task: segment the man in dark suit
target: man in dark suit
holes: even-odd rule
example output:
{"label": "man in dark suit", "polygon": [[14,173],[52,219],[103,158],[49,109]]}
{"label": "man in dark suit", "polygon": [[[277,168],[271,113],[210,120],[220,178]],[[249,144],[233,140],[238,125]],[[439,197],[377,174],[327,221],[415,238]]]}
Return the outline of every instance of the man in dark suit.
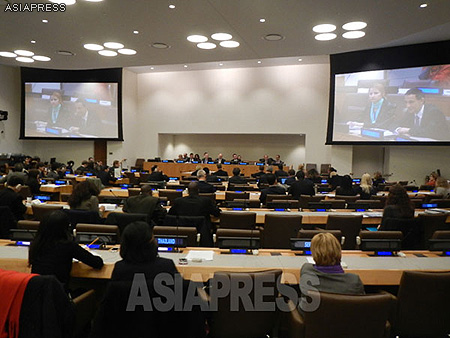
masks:
{"label": "man in dark suit", "polygon": [[295,171],[294,169],[290,169],[288,172],[288,176],[289,175],[285,182],[285,185],[291,186],[296,180],[295,175]]}
{"label": "man in dark suit", "polygon": [[207,176],[205,170],[200,170],[197,172],[198,182],[198,187],[199,193],[214,193],[216,190],[216,188],[212,185],[208,183],[207,182]]}
{"label": "man in dark suit", "polygon": [[101,121],[98,120],[93,112],[88,110],[84,103],[82,99],[78,99],[78,100],[75,104],[75,113],[72,117],[70,124],[71,124],[70,131],[76,133],[90,135],[98,135],[100,130],[99,125]]}
{"label": "man in dark suit", "polygon": [[278,170],[275,171],[275,174],[278,180],[279,177],[285,177],[289,176],[288,173],[283,170],[283,164],[281,163],[279,164],[278,165]]}
{"label": "man in dark suit", "polygon": [[214,162],[214,163],[218,164],[222,164],[226,161],[223,157],[223,154],[221,153],[219,153],[218,156]]}
{"label": "man in dark suit", "polygon": [[265,175],[264,169],[265,171],[265,167],[264,165],[260,165],[258,169],[260,170],[256,173],[251,174],[251,177],[255,178],[260,179],[261,176]]}
{"label": "man in dark suit", "polygon": [[266,174],[267,181],[269,185],[269,187],[265,189],[261,190],[260,201],[264,206],[266,203],[267,195],[270,194],[286,195],[286,190],[282,187],[277,184],[276,176],[273,174]]}
{"label": "man in dark suit", "polygon": [[406,111],[406,115],[399,124],[400,126],[395,131],[399,134],[406,134],[415,137],[421,137],[439,140],[450,140],[450,135],[446,119],[442,112],[435,106],[430,104],[425,104],[425,96],[421,90],[417,88],[414,88],[407,91],[405,95]]}
{"label": "man in dark suit", "polygon": [[217,176],[221,176],[228,177],[229,176],[227,172],[222,169],[222,165],[221,164],[217,164],[217,169],[218,169],[213,175]]}
{"label": "man in dark suit", "polygon": [[204,163],[205,164],[209,162],[212,162],[212,158],[210,157],[209,156],[208,152],[206,152],[205,151],[204,156],[201,161],[201,163]]}
{"label": "man in dark suit", "polygon": [[150,219],[154,221],[157,224],[162,224],[164,218],[166,214],[166,210],[160,205],[158,198],[152,196],[152,190],[150,185],[142,186],[140,195],[134,196],[129,197],[125,202],[123,208],[123,212],[134,213],[148,214]]}
{"label": "man in dark suit", "polygon": [[311,196],[315,195],[314,184],[311,180],[307,179],[305,179],[305,175],[303,171],[299,170],[296,174],[297,181],[293,183],[290,187],[288,191],[289,194],[291,194],[293,199],[299,199],[301,194],[302,195],[307,195]]}
{"label": "man in dark suit", "polygon": [[24,219],[24,214],[27,210],[26,206],[22,202],[23,198],[18,194],[24,184],[24,180],[16,176],[12,176],[8,179],[6,188],[0,191],[0,206],[7,206],[11,211],[16,221]]}
{"label": "man in dark suit", "polygon": [[259,162],[264,163],[266,165],[273,165],[271,164],[275,161],[271,158],[269,158],[269,157],[266,153],[263,158],[259,160]]}
{"label": "man in dark suit", "polygon": [[151,168],[152,172],[149,176],[148,179],[149,182],[163,182],[163,181],[167,182],[170,180],[168,176],[163,174],[161,171],[160,172],[157,165],[155,165]]}
{"label": "man in dark suit", "polygon": [[237,154],[235,152],[232,156],[232,159],[230,161],[231,164],[239,164],[240,161]]}
{"label": "man in dark suit", "polygon": [[247,180],[244,177],[240,176],[240,172],[241,172],[240,168],[236,167],[234,167],[232,173],[233,171],[233,176],[229,178],[229,184],[247,184]]}

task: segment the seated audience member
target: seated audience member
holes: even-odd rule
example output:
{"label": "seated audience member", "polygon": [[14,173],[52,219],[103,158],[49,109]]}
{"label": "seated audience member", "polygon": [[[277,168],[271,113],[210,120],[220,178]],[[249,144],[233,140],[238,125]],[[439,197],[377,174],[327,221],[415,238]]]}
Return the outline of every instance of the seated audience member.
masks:
{"label": "seated audience member", "polygon": [[37,169],[30,169],[27,174],[28,177],[26,182],[25,182],[28,187],[29,185],[30,190],[33,195],[35,194],[39,194],[40,192],[40,181],[38,177],[39,175],[39,170]]}
{"label": "seated audience member", "polygon": [[115,178],[119,178],[121,174],[121,162],[118,160],[114,160],[112,165],[109,169],[111,176],[113,176]]}
{"label": "seated audience member", "polygon": [[297,181],[291,184],[290,189],[289,187],[288,193],[292,195],[292,199],[299,199],[301,195],[307,195],[311,196],[315,195],[314,185],[312,181],[308,179],[305,179],[305,175],[303,171],[298,171],[296,174]]}
{"label": "seated audience member", "polygon": [[208,167],[204,167],[203,170],[204,172],[205,170],[206,178],[206,182],[219,182],[218,176],[212,175],[210,173],[210,169]]}
{"label": "seated audience member", "polygon": [[261,185],[262,184],[268,184],[267,177],[267,175],[269,175],[273,174],[273,167],[269,165],[266,169],[266,173],[265,173],[259,177],[258,186],[259,188]]}
{"label": "seated audience member", "polygon": [[434,187],[439,176],[436,172],[432,172],[426,179],[426,185]]}
{"label": "seated audience member", "polygon": [[37,168],[40,172],[39,174],[39,178],[45,178],[47,174],[48,169],[46,165],[42,162],[38,162],[37,164]]}
{"label": "seated audience member", "polygon": [[197,172],[200,170],[202,170],[202,167],[199,163],[197,166],[196,164],[195,172],[194,170],[191,174],[192,177],[196,177],[197,176]]}
{"label": "seated audience member", "polygon": [[194,157],[194,161],[200,163],[201,162],[200,155],[199,154],[195,154]]}
{"label": "seated audience member", "polygon": [[100,169],[97,173],[96,175],[101,181],[104,186],[111,186],[117,180],[114,176],[110,170],[108,166],[102,166],[98,169]]}
{"label": "seated audience member", "polygon": [[60,282],[63,283],[67,291],[72,266],[72,262],[74,258],[96,269],[100,269],[103,265],[103,261],[101,257],[95,256],[88,251],[84,249],[73,240],[70,230],[69,218],[64,212],[58,210],[45,217],[39,227],[37,234],[30,247],[29,254],[29,265],[31,265],[31,272],[43,275],[55,275]]}
{"label": "seated audience member", "polygon": [[71,195],[68,200],[68,203],[71,209],[79,210],[92,211],[97,211],[101,215],[105,209],[102,205],[99,209],[99,203],[98,196],[100,192],[96,185],[92,182],[88,180],[76,184]]}
{"label": "seated audience member", "polygon": [[198,182],[198,187],[199,193],[214,193],[216,190],[216,188],[212,185],[208,183],[207,183],[206,179],[207,179],[205,170],[200,170],[197,172]]}
{"label": "seated audience member", "polygon": [[7,175],[1,178],[0,181],[2,184],[8,181],[10,177],[16,177],[21,178],[23,182],[26,182],[27,178],[27,174],[24,170],[23,164],[21,163],[16,163],[12,171],[10,170]]}
{"label": "seated audience member", "polygon": [[289,169],[288,173],[288,177],[285,182],[286,185],[291,186],[296,180],[295,174],[296,174],[294,169]]}
{"label": "seated audience member", "polygon": [[256,173],[251,174],[251,177],[259,179],[265,174],[264,169],[265,171],[265,166],[261,165],[260,165],[258,169],[260,170]]}
{"label": "seated audience member", "polygon": [[217,158],[215,159],[214,163],[217,164],[222,164],[226,161],[223,157],[223,154],[221,153],[219,153]]}
{"label": "seated audience member", "polygon": [[261,163],[264,163],[264,165],[273,165],[271,164],[275,161],[271,158],[268,158],[270,157],[266,154],[262,157],[264,158],[259,159],[260,164]]}
{"label": "seated audience member", "polygon": [[83,175],[87,172],[89,172],[89,170],[88,166],[89,162],[87,160],[83,160],[80,166],[75,170],[75,174],[79,175]]}
{"label": "seated audience member", "polygon": [[168,176],[166,175],[161,171],[159,171],[159,169],[157,165],[154,165],[151,169],[151,173],[148,177],[148,182],[163,182],[163,181],[167,182],[170,180]]}
{"label": "seated audience member", "polygon": [[341,185],[342,180],[342,176],[338,175],[337,171],[335,168],[331,167],[328,169],[329,175],[329,177],[327,181],[331,189],[331,191],[334,191],[337,187]]}
{"label": "seated audience member", "polygon": [[185,162],[185,158],[184,160],[182,153],[181,155],[180,153],[176,159],[174,159],[174,162]]}
{"label": "seated audience member", "polygon": [[20,177],[16,176],[11,176],[8,180],[6,184],[6,188],[0,190],[0,206],[4,206],[9,207],[16,221],[24,219],[24,214],[27,209],[23,202],[23,198],[18,194],[25,182]]}
{"label": "seated audience member", "polygon": [[190,163],[192,163],[194,160],[194,154],[191,152],[185,161],[185,162]]}
{"label": "seated audience member", "polygon": [[336,195],[347,196],[356,196],[357,194],[355,190],[353,188],[353,182],[352,178],[348,175],[345,175],[342,177],[341,184],[336,190]]}
{"label": "seated audience member", "polygon": [[310,169],[307,173],[307,178],[310,179],[313,183],[320,184],[321,182],[321,178],[319,173],[316,169],[312,168],[314,169]]}
{"label": "seated audience member", "polygon": [[[330,233],[324,232],[314,236],[311,242],[311,251],[315,264],[308,263],[304,263],[301,268],[300,275],[300,286],[303,294],[311,290],[322,292],[355,295],[365,295],[364,286],[358,275],[350,273],[345,273],[341,265],[341,246],[335,236]],[[310,281],[316,281],[318,278],[318,282],[312,283]]]}
{"label": "seated audience member", "polygon": [[372,195],[376,195],[377,194],[377,190],[373,187],[372,182],[372,180],[370,174],[366,173],[362,175],[362,176],[360,184],[358,188],[356,188],[356,192],[360,195],[360,199],[363,200],[370,200]]}
{"label": "seated audience member", "polygon": [[402,186],[397,184],[393,186],[389,189],[389,194],[386,201],[386,205],[384,209],[381,224],[379,228],[381,230],[398,230],[396,229],[386,229],[386,220],[390,218],[401,219],[414,219],[414,206],[409,197],[406,190]]}
{"label": "seated audience member", "polygon": [[24,159],[23,164],[24,169],[27,170],[31,169],[31,165],[32,157],[27,155]]}
{"label": "seated audience member", "polygon": [[166,214],[166,211],[161,205],[158,198],[152,196],[152,187],[149,185],[145,185],[141,187],[141,191],[140,195],[128,197],[123,206],[123,212],[134,213],[148,214],[150,219],[154,221],[157,224],[162,224],[163,221]]}
{"label": "seated audience member", "polygon": [[280,166],[278,165],[281,165],[279,164],[284,165],[284,163],[281,159],[281,156],[278,154],[277,153],[275,160],[273,160],[272,165]]}
{"label": "seated audience member", "polygon": [[281,163],[276,166],[278,166],[278,170],[275,171],[275,175],[277,178],[278,179],[280,177],[285,177],[289,176],[288,173],[283,170],[283,164]]}
{"label": "seated audience member", "polygon": [[231,164],[239,164],[240,161],[237,154],[235,152],[232,156],[232,159],[230,161]]}
{"label": "seated audience member", "polygon": [[444,198],[450,198],[450,186],[447,179],[446,179],[442,177],[438,177],[436,181],[435,188],[435,194],[444,196],[442,197]]}
{"label": "seated audience member", "polygon": [[73,170],[74,162],[75,161],[70,160],[67,162],[66,171],[67,171],[71,174],[75,173],[74,172]]}
{"label": "seated audience member", "polygon": [[222,164],[218,163],[217,166],[217,171],[212,174],[216,176],[229,177],[228,172],[224,171],[222,168]]}
{"label": "seated audience member", "polygon": [[381,172],[378,171],[374,173],[373,184],[374,187],[377,188],[379,184],[384,184],[385,182],[385,180],[382,175]]}
{"label": "seated audience member", "polygon": [[46,177],[49,178],[53,178],[51,179],[57,180],[61,178],[58,172],[58,168],[59,170],[61,166],[61,164],[57,162],[53,162],[51,165],[51,170],[48,172]]}
{"label": "seated audience member", "polygon": [[236,167],[232,170],[233,176],[229,178],[229,184],[247,184],[247,180],[244,177],[240,176],[240,172],[241,172],[240,168]]}
{"label": "seated audience member", "polygon": [[201,163],[208,164],[206,163],[212,162],[212,158],[210,157],[209,156],[208,152],[204,152],[203,159],[202,157]]}
{"label": "seated audience member", "polygon": [[265,189],[261,190],[260,198],[260,202],[264,205],[266,204],[267,195],[270,194],[286,195],[286,190],[282,187],[280,187],[277,183],[276,176],[273,174],[267,174],[266,177],[269,187]]}

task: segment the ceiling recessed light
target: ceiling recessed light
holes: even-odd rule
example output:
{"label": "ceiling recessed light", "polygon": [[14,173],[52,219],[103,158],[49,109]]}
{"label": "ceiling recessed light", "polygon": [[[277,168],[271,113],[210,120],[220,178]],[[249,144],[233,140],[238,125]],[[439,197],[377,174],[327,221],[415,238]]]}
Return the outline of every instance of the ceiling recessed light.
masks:
{"label": "ceiling recessed light", "polygon": [[315,39],[319,41],[327,41],[335,39],[337,36],[336,34],[332,33],[327,33],[323,34],[319,34],[315,36]]}
{"label": "ceiling recessed light", "polygon": [[348,31],[350,32],[345,32],[342,36],[347,39],[357,39],[362,37],[365,36],[365,32],[361,31]]}
{"label": "ceiling recessed light", "polygon": [[33,44],[35,44],[37,42],[34,40],[29,41]]}
{"label": "ceiling recessed light", "polygon": [[185,65],[184,64],[184,68],[187,68],[189,66]]}
{"label": "ceiling recessed light", "polygon": [[187,37],[187,40],[191,42],[196,43],[206,42],[209,39],[205,36],[201,35],[191,35]]}
{"label": "ceiling recessed light", "polygon": [[263,18],[262,18],[258,20],[262,23],[263,23],[267,20]]}
{"label": "ceiling recessed light", "polygon": [[109,50],[102,50],[98,51],[99,54],[103,56],[112,57],[117,55],[117,52]]}
{"label": "ceiling recessed light", "polygon": [[64,56],[73,56],[76,54],[70,51],[62,50],[60,50],[56,52],[56,54]]}
{"label": "ceiling recessed light", "polygon": [[42,22],[44,23],[48,23],[48,20],[47,19],[43,19]]}
{"label": "ceiling recessed light", "polygon": [[96,44],[84,44],[84,48],[90,50],[96,51],[103,50],[104,48],[103,46]]}
{"label": "ceiling recessed light", "polygon": [[154,67],[150,67],[151,70],[154,70]]}
{"label": "ceiling recessed light", "polygon": [[175,5],[171,4],[168,6],[170,9],[174,9],[177,7]]}
{"label": "ceiling recessed light", "polygon": [[345,30],[360,30],[368,26],[366,22],[358,21],[354,21],[356,22],[350,22],[343,25],[342,28]]}
{"label": "ceiling recessed light", "polygon": [[300,62],[303,60],[300,58],[297,60]]}
{"label": "ceiling recessed light", "polygon": [[257,63],[260,64],[263,62],[260,60],[258,60]]}
{"label": "ceiling recessed light", "polygon": [[0,56],[4,57],[13,58],[11,57],[16,57],[18,56],[14,53],[5,51],[1,51],[3,52],[0,52]]}
{"label": "ceiling recessed light", "polygon": [[170,46],[164,43],[156,42],[151,44],[151,47],[159,49],[165,49],[170,48]]}
{"label": "ceiling recessed light", "polygon": [[51,2],[61,4],[72,5],[76,3],[76,0],[48,0]]}
{"label": "ceiling recessed light", "polygon": [[27,57],[18,57],[17,56],[16,61],[27,63],[32,63],[35,61],[31,58]]}
{"label": "ceiling recessed light", "polygon": [[217,47],[216,44],[209,42],[204,42],[202,43],[198,43],[197,46],[198,48],[203,49],[213,49]]}
{"label": "ceiling recessed light", "polygon": [[132,32],[135,34],[139,34],[139,31],[135,30]]}
{"label": "ceiling recessed light", "polygon": [[326,33],[333,32],[336,28],[336,26],[332,24],[320,24],[315,26],[314,26],[312,30],[317,33]]}
{"label": "ceiling recessed light", "polygon": [[239,46],[240,45],[239,42],[235,41],[221,41],[220,44],[220,46],[227,48],[235,48]]}
{"label": "ceiling recessed light", "polygon": [[51,58],[46,56],[42,56],[36,55],[32,57],[34,60],[39,61],[47,62],[51,60]]}
{"label": "ceiling recessed light", "polygon": [[219,63],[219,66],[223,66],[223,63]]}
{"label": "ceiling recessed light", "polygon": [[24,56],[29,57],[33,56],[34,54],[33,52],[25,50],[15,50],[14,53],[20,56]]}
{"label": "ceiling recessed light", "polygon": [[420,5],[420,8],[425,8],[429,5],[426,3],[424,3]]}
{"label": "ceiling recessed light", "polygon": [[138,52],[136,50],[130,49],[124,48],[126,49],[120,49],[117,51],[121,54],[126,55],[134,55]]}
{"label": "ceiling recessed light", "polygon": [[268,34],[263,37],[263,39],[264,39],[268,41],[279,41],[284,39],[284,37],[282,35],[278,34]]}
{"label": "ceiling recessed light", "polygon": [[112,49],[123,49],[124,47],[124,45],[120,43],[114,42],[107,42],[103,44],[104,47]]}
{"label": "ceiling recessed light", "polygon": [[211,38],[215,40],[220,41],[230,40],[232,37],[232,35],[227,33],[215,33],[211,35]]}

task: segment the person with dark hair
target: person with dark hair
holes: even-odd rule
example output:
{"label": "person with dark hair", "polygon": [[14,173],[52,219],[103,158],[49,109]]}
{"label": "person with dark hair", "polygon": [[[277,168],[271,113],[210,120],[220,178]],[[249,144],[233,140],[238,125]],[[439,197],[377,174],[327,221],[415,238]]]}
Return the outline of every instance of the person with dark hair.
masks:
{"label": "person with dark hair", "polygon": [[73,174],[73,168],[74,164],[75,164],[73,160],[69,160],[67,163],[66,170],[67,171],[71,174]]}
{"label": "person with dark hair", "polygon": [[283,163],[279,163],[277,166],[278,168],[279,169],[275,171],[275,175],[277,178],[278,180],[281,177],[285,177],[289,176],[288,173],[283,170],[284,169],[283,167]]}
{"label": "person with dark hair", "polygon": [[288,172],[288,177],[285,182],[285,185],[290,186],[296,181],[296,177],[295,175],[296,173],[294,169],[289,169]]}
{"label": "person with dark hair", "polygon": [[312,181],[308,179],[305,179],[305,175],[303,171],[299,170],[298,172],[297,170],[296,176],[297,180],[291,185],[288,191],[288,193],[292,195],[292,199],[299,199],[301,195],[307,195],[312,196],[315,194],[314,185]]}
{"label": "person with dark hair", "polygon": [[258,172],[251,174],[251,177],[258,179],[260,179],[265,173],[265,167],[264,165],[260,165],[258,168]]}
{"label": "person with dark hair", "polygon": [[386,201],[386,205],[384,209],[381,224],[379,228],[381,230],[395,230],[393,229],[386,229],[386,223],[387,219],[391,218],[400,219],[410,219],[414,218],[414,206],[409,197],[406,190],[400,185],[399,184],[392,186],[389,190],[389,194]]}
{"label": "person with dark hair", "polygon": [[217,158],[215,159],[214,163],[217,164],[221,164],[227,161],[223,158],[223,154],[221,153],[219,153]]}
{"label": "person with dark hair", "polygon": [[275,165],[279,167],[280,163],[282,165],[284,165],[284,163],[281,159],[281,157],[278,153],[275,158],[271,164],[275,166]]}
{"label": "person with dark hair", "polygon": [[37,169],[30,169],[27,174],[28,177],[26,182],[25,182],[28,187],[29,185],[30,190],[33,195],[35,194],[39,194],[40,192],[40,181],[38,177],[39,175],[39,170]]}
{"label": "person with dark hair", "polygon": [[89,171],[88,164],[90,163],[86,160],[83,160],[80,166],[76,169],[75,174],[82,175]]}
{"label": "person with dark hair", "polygon": [[74,133],[81,134],[94,135],[98,135],[98,123],[99,119],[95,116],[93,112],[89,111],[86,106],[85,100],[81,98],[77,98],[79,99],[75,103],[75,114],[72,115],[70,131]]}
{"label": "person with dark hair", "polygon": [[6,184],[6,188],[1,190],[0,191],[0,206],[4,206],[9,207],[16,221],[24,219],[24,213],[26,212],[26,208],[23,202],[23,198],[18,194],[24,184],[24,182],[22,178],[15,176],[11,176],[8,180]]}
{"label": "person with dark hair", "polygon": [[27,174],[24,170],[23,164],[19,162],[15,164],[13,170],[8,172],[8,174],[0,179],[0,183],[4,183],[8,181],[12,176],[21,178],[24,182],[27,180]]}
{"label": "person with dark hair", "polygon": [[353,182],[352,178],[348,175],[344,175],[342,178],[340,186],[336,189],[336,195],[345,196],[356,196],[357,192],[353,189]]}
{"label": "person with dark hair", "polygon": [[110,186],[117,180],[111,172],[108,166],[100,166],[100,170],[98,171],[96,175],[101,181],[104,186]]}
{"label": "person with dark hair", "polygon": [[152,196],[152,187],[149,185],[144,185],[141,187],[141,191],[140,195],[134,196],[129,197],[125,202],[123,208],[123,212],[136,213],[141,213],[149,215],[149,218],[155,222],[156,224],[161,225],[166,214],[166,210],[160,205],[158,198]]}
{"label": "person with dark hair", "polygon": [[227,177],[229,176],[227,172],[222,169],[222,164],[218,163],[217,166],[217,171],[212,175],[217,176],[222,176]]}
{"label": "person with dark hair", "polygon": [[71,195],[68,200],[68,203],[71,209],[91,211],[97,211],[101,215],[104,210],[104,206],[99,208],[99,203],[98,196],[100,192],[96,185],[90,180],[86,180],[76,184]]}
{"label": "person with dark hair", "polygon": [[200,163],[201,161],[200,157],[198,153],[197,152],[194,156],[194,161]]}
{"label": "person with dark hair", "polygon": [[284,195],[286,194],[286,190],[277,184],[277,180],[275,175],[273,174],[266,174],[267,183],[269,184],[269,187],[265,189],[261,190],[260,198],[260,202],[264,205],[266,204],[267,195],[270,194],[275,194]]}
{"label": "person with dark hair", "polygon": [[312,168],[313,169],[308,170],[307,174],[307,178],[311,180],[313,183],[320,184],[321,182],[321,177],[319,173],[316,169]]}
{"label": "person with dark hair", "polygon": [[167,182],[170,180],[168,176],[166,175],[161,171],[160,172],[157,165],[154,165],[151,169],[151,173],[148,177],[148,182],[163,182],[163,181]]}
{"label": "person with dark hair", "polygon": [[57,170],[61,168],[61,164],[57,162],[53,162],[52,164],[51,162],[51,170],[48,172],[46,177],[49,178],[56,180],[61,178]]}
{"label": "person with dark hair", "polygon": [[377,188],[379,184],[384,184],[385,182],[385,180],[382,175],[381,172],[378,171],[374,173],[373,181],[373,185],[376,189]]}
{"label": "person with dark hair", "polygon": [[425,103],[425,95],[419,88],[412,88],[406,92],[405,97],[406,108],[405,110],[406,116],[398,123],[399,127],[394,130],[399,134],[406,134],[415,137],[420,137],[441,140],[450,140],[450,135],[448,125],[444,115],[436,106]]}
{"label": "person with dark hair", "polygon": [[53,92],[50,97],[50,108],[48,114],[48,126],[54,126],[68,128],[69,126],[70,117],[63,104],[63,100],[61,92]]}
{"label": "person with dark hair", "polygon": [[38,231],[29,249],[29,264],[31,267],[31,272],[43,275],[55,275],[59,281],[65,285],[66,291],[68,285],[72,264],[74,258],[96,269],[103,268],[103,261],[101,257],[95,256],[88,251],[84,249],[73,240],[70,230],[70,225],[68,215],[62,211],[58,210],[46,216],[40,224]]}
{"label": "person with dark hair", "polygon": [[212,162],[212,158],[210,157],[209,156],[208,152],[204,152],[203,159],[202,157],[201,163],[207,164],[206,163]]}
{"label": "person with dark hair", "polygon": [[236,167],[232,169],[233,176],[229,178],[229,184],[247,184],[247,180],[244,177],[240,176],[241,171],[240,168]]}

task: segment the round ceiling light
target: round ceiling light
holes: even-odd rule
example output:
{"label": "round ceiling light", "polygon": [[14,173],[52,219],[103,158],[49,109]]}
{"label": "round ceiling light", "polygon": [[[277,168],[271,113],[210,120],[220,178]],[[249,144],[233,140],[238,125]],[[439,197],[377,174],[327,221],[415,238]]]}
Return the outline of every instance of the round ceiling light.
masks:
{"label": "round ceiling light", "polygon": [[42,22],[44,23],[48,23],[48,20],[47,19],[43,19]]}
{"label": "round ceiling light", "polygon": [[259,18],[259,22],[263,23],[267,20],[265,18],[261,18],[260,20]]}
{"label": "round ceiling light", "polygon": [[420,6],[420,8],[425,8],[429,5],[426,3],[422,3]]}
{"label": "round ceiling light", "polygon": [[345,32],[342,36],[347,39],[357,39],[365,36],[365,32],[361,31],[348,31],[350,32]]}
{"label": "round ceiling light", "polygon": [[0,56],[5,57],[11,58],[16,57],[17,57],[17,54],[11,52],[3,51],[1,53],[0,51]]}
{"label": "round ceiling light", "polygon": [[37,61],[41,61],[46,62],[51,60],[51,58],[46,56],[42,56],[36,55],[32,57],[33,59]]}
{"label": "round ceiling light", "polygon": [[121,54],[126,55],[134,55],[138,52],[136,50],[130,49],[124,48],[126,49],[120,49],[117,51]]}
{"label": "round ceiling light", "polygon": [[76,0],[48,0],[51,2],[59,4],[72,5],[76,3]]}
{"label": "round ceiling light", "polygon": [[366,22],[358,21],[354,21],[356,22],[350,22],[343,25],[342,28],[345,30],[349,30],[351,31],[356,30],[360,30],[368,26]]}
{"label": "round ceiling light", "polygon": [[27,57],[18,57],[17,56],[16,61],[27,63],[32,63],[35,61],[31,58]]}
{"label": "round ceiling light", "polygon": [[100,45],[96,44],[84,44],[84,48],[89,50],[98,51],[104,49],[104,47]]}
{"label": "round ceiling light", "polygon": [[198,43],[197,46],[198,48],[203,49],[213,49],[217,47],[217,45],[213,43],[209,42],[204,42],[202,43]]}
{"label": "round ceiling light", "polygon": [[170,46],[164,43],[156,42],[151,44],[151,47],[159,49],[165,49],[170,48]]}
{"label": "round ceiling light", "polygon": [[201,35],[191,35],[187,37],[187,40],[194,43],[200,43],[205,42],[209,39],[205,36]]}
{"label": "round ceiling light", "polygon": [[168,6],[170,9],[174,9],[177,7],[175,5],[171,4]]}
{"label": "round ceiling light", "polygon": [[321,24],[314,26],[312,30],[317,33],[329,33],[334,31],[335,29],[336,31],[336,26],[332,24]]}
{"label": "round ceiling light", "polygon": [[14,53],[20,56],[24,56],[29,57],[33,56],[34,54],[33,52],[25,50],[15,50]]}
{"label": "round ceiling light", "polygon": [[239,46],[240,44],[239,42],[235,41],[221,41],[220,44],[220,46],[227,48],[235,48]]}
{"label": "round ceiling light", "polygon": [[279,41],[284,39],[284,36],[283,36],[279,34],[268,34],[263,37],[263,39],[264,39],[268,41]]}
{"label": "round ceiling light", "polygon": [[218,41],[223,41],[232,39],[232,35],[227,33],[215,33],[211,35],[211,38]]}
{"label": "round ceiling light", "polygon": [[104,47],[112,49],[123,49],[124,47],[124,45],[120,43],[114,42],[107,42],[103,44]]}
{"label": "round ceiling light", "polygon": [[327,41],[335,39],[337,36],[336,34],[332,33],[326,33],[322,34],[319,34],[315,36],[315,39],[319,41]]}
{"label": "round ceiling light", "polygon": [[117,55],[117,52],[109,50],[102,50],[98,51],[99,54],[103,56],[112,57]]}

